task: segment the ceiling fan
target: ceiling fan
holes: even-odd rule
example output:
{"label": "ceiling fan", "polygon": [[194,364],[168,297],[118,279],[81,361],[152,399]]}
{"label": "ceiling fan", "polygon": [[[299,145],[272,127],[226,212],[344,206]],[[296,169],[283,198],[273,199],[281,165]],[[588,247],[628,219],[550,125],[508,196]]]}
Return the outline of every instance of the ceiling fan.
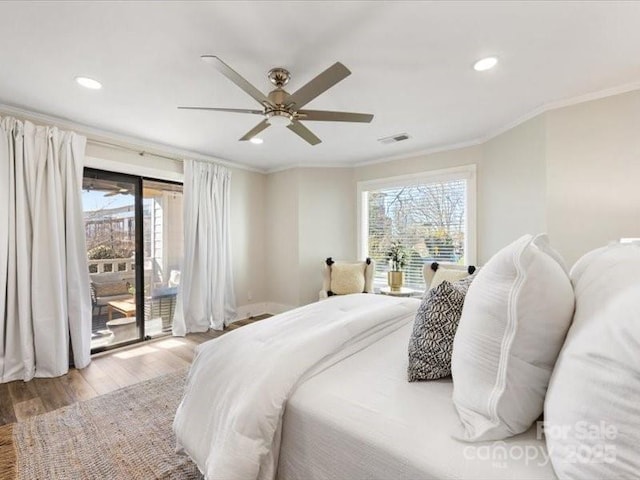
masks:
{"label": "ceiling fan", "polygon": [[128,195],[132,193],[133,186],[129,185],[125,183],[116,182],[115,187],[111,190],[107,191],[103,196],[108,197],[119,195]]}
{"label": "ceiling fan", "polygon": [[374,116],[370,114],[330,111],[310,110],[302,109],[305,105],[348,76],[352,73],[341,63],[337,62],[292,94],[287,93],[283,88],[289,81],[291,77],[290,72],[281,67],[271,69],[267,75],[270,81],[277,88],[265,95],[216,56],[203,54],[202,59],[211,64],[221,73],[253,98],[262,106],[262,110],[182,106],[178,109],[217,111],[260,115],[265,118],[239,140],[246,141],[251,139],[271,125],[283,125],[312,145],[316,145],[322,141],[300,122],[303,121],[324,121],[370,123]]}

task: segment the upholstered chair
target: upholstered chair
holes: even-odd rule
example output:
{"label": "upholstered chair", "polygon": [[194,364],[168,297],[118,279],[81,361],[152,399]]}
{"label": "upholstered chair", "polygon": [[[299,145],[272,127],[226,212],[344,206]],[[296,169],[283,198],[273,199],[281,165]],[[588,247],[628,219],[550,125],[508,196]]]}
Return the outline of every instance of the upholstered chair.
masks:
{"label": "upholstered chair", "polygon": [[423,264],[423,276],[425,281],[426,291],[437,286],[445,280],[452,283],[474,273],[476,270],[476,266],[469,266],[450,264],[440,264],[437,262]]}
{"label": "upholstered chair", "polygon": [[340,295],[356,293],[373,293],[373,279],[375,268],[375,263],[373,259],[369,258],[363,261],[357,261],[353,262],[345,261],[335,261],[329,256],[322,264],[323,285],[318,297],[322,300],[334,295]]}

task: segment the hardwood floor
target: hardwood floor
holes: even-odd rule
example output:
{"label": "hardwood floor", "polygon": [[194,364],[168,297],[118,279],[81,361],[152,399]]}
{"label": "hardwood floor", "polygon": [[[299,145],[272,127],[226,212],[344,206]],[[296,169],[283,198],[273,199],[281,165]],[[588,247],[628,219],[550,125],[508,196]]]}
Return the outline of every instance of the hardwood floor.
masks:
{"label": "hardwood floor", "polygon": [[131,347],[111,351],[94,356],[90,365],[82,370],[72,369],[64,376],[53,378],[36,378],[28,382],[16,381],[10,383],[0,384],[0,425],[21,421],[29,417],[57,409],[70,404],[88,399],[189,366],[192,361],[195,347],[201,343],[224,334],[229,331],[271,316],[264,315],[234,322],[222,332],[210,330],[206,333],[190,334],[183,338],[177,337],[164,337]]}

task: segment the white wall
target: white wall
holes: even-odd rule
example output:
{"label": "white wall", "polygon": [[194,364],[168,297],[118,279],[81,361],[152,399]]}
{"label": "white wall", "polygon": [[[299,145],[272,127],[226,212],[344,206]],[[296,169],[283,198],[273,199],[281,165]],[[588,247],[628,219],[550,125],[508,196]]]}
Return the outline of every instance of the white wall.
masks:
{"label": "white wall", "polygon": [[546,114],[547,130],[547,195],[546,212],[549,232],[555,244],[570,265],[586,252],[621,237],[640,237],[640,90],[551,111]]}
{"label": "white wall", "polygon": [[183,164],[181,161],[158,157],[148,156],[142,156],[131,151],[103,146],[88,142],[85,151],[85,166],[98,169],[136,175],[141,175],[164,180],[182,181],[183,177]]}
{"label": "white wall", "polygon": [[482,157],[478,166],[477,202],[477,240],[478,262],[482,264],[501,248],[524,234],[543,232],[547,231],[545,206],[546,186],[545,136],[545,116],[539,116],[512,129],[483,144],[482,149]]}
{"label": "white wall", "polygon": [[230,207],[231,229],[231,246],[233,262],[234,287],[238,306],[263,302],[269,300],[267,293],[265,273],[266,269],[265,262],[266,251],[264,239],[266,208],[265,202],[266,179],[264,174],[236,168],[230,168],[232,174],[231,181],[231,203]]}
{"label": "white wall", "polygon": [[266,181],[266,194],[264,202],[266,206],[266,214],[265,227],[263,231],[266,257],[265,266],[267,273],[266,282],[267,296],[269,301],[288,306],[298,306],[299,290],[298,253],[299,249],[298,234],[298,170],[287,170],[268,175]]}
{"label": "white wall", "polygon": [[355,182],[378,179],[447,168],[467,165],[476,164],[480,161],[482,154],[482,149],[479,145],[470,147],[423,155],[401,159],[361,166],[353,169],[353,178]]}
{"label": "white wall", "polygon": [[267,175],[266,195],[267,217],[265,233],[266,241],[267,294],[270,301],[288,307],[306,304],[317,300],[321,284],[321,261],[330,256],[336,259],[350,259],[355,257],[355,191],[349,169],[323,168],[296,168]]}
{"label": "white wall", "polygon": [[334,168],[304,168],[299,170],[298,231],[299,250],[298,255],[300,291],[297,304],[306,304],[317,300],[322,281],[321,268],[323,260],[329,257],[348,260],[356,259],[356,230],[353,226],[357,224],[356,207],[356,194],[350,169]]}

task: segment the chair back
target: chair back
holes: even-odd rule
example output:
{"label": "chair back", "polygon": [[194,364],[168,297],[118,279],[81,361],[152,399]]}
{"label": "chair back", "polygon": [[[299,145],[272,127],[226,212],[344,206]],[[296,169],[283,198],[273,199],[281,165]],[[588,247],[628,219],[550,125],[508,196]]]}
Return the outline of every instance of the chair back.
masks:
{"label": "chair back", "polygon": [[333,266],[337,263],[342,264],[362,265],[364,272],[364,288],[363,293],[373,293],[373,279],[375,268],[375,262],[373,259],[369,258],[363,261],[334,261],[331,256],[322,262],[322,274],[323,280],[322,289],[319,294],[320,299],[326,298],[335,294],[331,290],[331,278]]}
{"label": "chair back", "polygon": [[[423,275],[426,287],[426,291],[436,286],[433,281],[436,276],[436,272],[440,269],[442,269],[441,274],[437,276],[444,280],[456,280],[472,274],[476,271],[476,267],[472,266],[452,264],[441,264],[437,262],[423,264]],[[442,282],[439,280],[438,284]]]}

